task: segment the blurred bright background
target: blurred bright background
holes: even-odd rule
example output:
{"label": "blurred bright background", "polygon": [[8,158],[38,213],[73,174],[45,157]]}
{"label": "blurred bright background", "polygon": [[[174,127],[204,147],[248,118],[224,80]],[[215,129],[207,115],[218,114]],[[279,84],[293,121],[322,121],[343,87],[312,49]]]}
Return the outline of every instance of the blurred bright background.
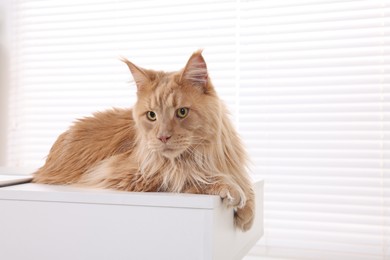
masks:
{"label": "blurred bright background", "polygon": [[265,234],[247,259],[274,257],[293,259],[328,259],[379,260],[390,259],[390,152],[390,77],[390,0],[213,0],[160,1],[146,0],[84,0],[50,1],[18,0],[12,1],[0,0],[0,165],[5,169],[34,169],[42,165],[53,142],[75,119],[112,107],[130,107],[135,101],[135,87],[127,67],[119,60],[122,55],[141,67],[167,71],[181,69],[193,51],[203,48],[210,75],[221,97],[228,105],[237,128],[246,144],[253,163],[250,173],[265,179]]}

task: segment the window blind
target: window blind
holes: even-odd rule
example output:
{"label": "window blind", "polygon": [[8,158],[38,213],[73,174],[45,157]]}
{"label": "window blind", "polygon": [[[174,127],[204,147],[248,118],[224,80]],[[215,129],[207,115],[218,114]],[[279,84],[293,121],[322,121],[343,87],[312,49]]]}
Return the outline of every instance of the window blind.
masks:
{"label": "window blind", "polygon": [[326,0],[283,0],[148,1],[49,1],[17,0],[12,5],[13,30],[10,98],[10,121],[7,151],[9,166],[36,167],[40,166],[56,138],[76,118],[112,107],[130,107],[135,101],[135,87],[126,66],[118,60],[123,55],[138,65],[152,69],[175,70],[182,68],[192,52],[199,48],[205,48],[204,55],[217,91],[229,106],[238,129],[248,148],[252,161],[251,173],[265,178],[265,235],[252,251],[251,255],[300,259],[386,259],[390,257],[390,240],[389,103],[390,8],[387,0],[338,1]]}
{"label": "window blind", "polygon": [[386,259],[390,257],[389,224],[389,113],[389,68],[390,34],[389,1],[243,1],[241,5],[240,34],[240,113],[239,120],[240,131],[248,142],[257,173],[263,176],[266,181],[265,209],[265,235],[256,250],[257,254],[304,259]]}

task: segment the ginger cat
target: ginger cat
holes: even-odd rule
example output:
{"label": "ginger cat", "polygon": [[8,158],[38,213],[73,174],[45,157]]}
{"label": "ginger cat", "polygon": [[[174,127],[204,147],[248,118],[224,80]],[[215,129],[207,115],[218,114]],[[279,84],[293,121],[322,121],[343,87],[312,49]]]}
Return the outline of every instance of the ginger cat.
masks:
{"label": "ginger cat", "polygon": [[228,113],[224,105],[218,97],[208,75],[207,66],[200,50],[192,55],[183,70],[175,72],[166,72],[143,69],[124,59],[131,72],[137,86],[137,101],[132,109],[115,109],[96,113],[92,116],[79,120],[65,132],[60,135],[52,147],[45,163],[34,175],[33,182],[38,183],[72,185],[113,189],[127,191],[150,192],[177,192],[219,195],[227,206],[235,207],[235,226],[245,231],[251,227],[254,217],[254,194],[250,180],[246,170],[247,157],[240,139],[228,117]]}

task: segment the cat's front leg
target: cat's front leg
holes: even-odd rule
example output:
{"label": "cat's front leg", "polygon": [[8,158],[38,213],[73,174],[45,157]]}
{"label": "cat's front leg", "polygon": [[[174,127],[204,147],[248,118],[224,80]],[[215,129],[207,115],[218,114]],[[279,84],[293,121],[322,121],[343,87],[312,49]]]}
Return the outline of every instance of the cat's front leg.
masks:
{"label": "cat's front leg", "polygon": [[253,190],[250,190],[249,194],[247,196],[247,200],[244,206],[235,210],[235,225],[244,231],[245,231],[249,230],[252,226],[254,221],[255,213],[255,206],[254,195]]}
{"label": "cat's front leg", "polygon": [[245,192],[241,187],[233,182],[228,184],[224,181],[218,182],[207,186],[205,193],[212,195],[219,195],[223,201],[223,203],[229,207],[234,207],[234,217],[235,225],[243,231],[247,231],[252,226],[254,219],[255,208],[254,199],[254,193],[252,188],[248,187]]}
{"label": "cat's front leg", "polygon": [[226,184],[227,185],[218,185],[222,186],[218,194],[226,205],[234,207],[235,211],[234,212],[234,217],[235,225],[242,230],[245,231],[249,230],[253,223],[254,219],[254,211],[255,207],[254,202],[254,194],[252,189],[248,190],[245,195],[245,193],[243,193],[241,188],[237,188]]}

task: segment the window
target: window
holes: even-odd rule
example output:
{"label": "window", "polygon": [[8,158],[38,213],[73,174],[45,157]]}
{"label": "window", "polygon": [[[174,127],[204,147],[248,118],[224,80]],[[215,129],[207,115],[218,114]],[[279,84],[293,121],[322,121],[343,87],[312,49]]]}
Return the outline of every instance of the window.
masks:
{"label": "window", "polygon": [[390,16],[389,0],[364,0],[344,1],[322,0],[258,0],[120,1],[99,0],[95,1],[39,1],[19,0],[7,5],[8,20],[12,26],[9,30],[9,51],[11,60],[8,106],[6,166],[39,167],[55,139],[75,119],[113,106],[124,107],[131,106],[135,100],[135,88],[127,67],[118,60],[122,55],[141,66],[154,69],[177,70],[184,66],[190,54],[198,48],[204,48],[204,55],[217,90],[230,108],[238,129],[247,145],[253,162],[252,174],[265,178],[265,235],[251,253],[260,256],[274,256],[301,259],[386,259],[390,256],[389,146],[389,91]]}

